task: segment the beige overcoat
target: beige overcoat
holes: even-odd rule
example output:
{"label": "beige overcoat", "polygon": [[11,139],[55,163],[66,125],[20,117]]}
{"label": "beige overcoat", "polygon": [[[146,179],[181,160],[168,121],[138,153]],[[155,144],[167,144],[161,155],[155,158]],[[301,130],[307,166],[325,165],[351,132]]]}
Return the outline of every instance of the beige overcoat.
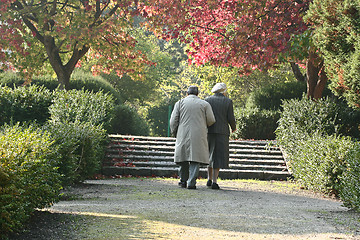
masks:
{"label": "beige overcoat", "polygon": [[176,103],[172,112],[170,120],[170,129],[173,134],[177,131],[176,137],[175,152],[174,160],[176,163],[180,162],[189,161],[198,162],[204,164],[209,164],[209,153],[207,137],[207,127],[215,123],[215,118],[210,104],[195,95],[190,95]]}

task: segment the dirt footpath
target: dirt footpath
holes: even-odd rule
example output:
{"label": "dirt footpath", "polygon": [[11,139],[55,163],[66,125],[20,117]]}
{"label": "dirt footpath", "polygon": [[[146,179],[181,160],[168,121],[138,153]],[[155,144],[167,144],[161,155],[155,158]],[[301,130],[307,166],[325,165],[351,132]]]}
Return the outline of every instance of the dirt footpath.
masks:
{"label": "dirt footpath", "polygon": [[360,239],[360,215],[342,207],[341,202],[302,190],[294,184],[288,182],[268,181],[236,180],[219,180],[220,190],[214,190],[206,188],[206,180],[198,180],[196,191],[179,188],[176,179],[143,179],[123,178],[107,180],[93,180],[64,191],[63,200],[48,209],[37,212],[28,228],[27,232],[15,235],[11,239],[111,239],[252,239]]}

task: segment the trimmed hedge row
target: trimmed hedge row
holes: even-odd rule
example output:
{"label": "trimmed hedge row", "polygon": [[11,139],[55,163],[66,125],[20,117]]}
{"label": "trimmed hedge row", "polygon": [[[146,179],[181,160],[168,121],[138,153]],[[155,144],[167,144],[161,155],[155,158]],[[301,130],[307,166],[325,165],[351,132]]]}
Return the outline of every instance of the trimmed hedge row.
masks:
{"label": "trimmed hedge row", "polygon": [[50,122],[59,122],[63,123],[72,122],[85,122],[90,123],[94,125],[102,125],[106,129],[110,129],[110,123],[113,117],[115,103],[113,98],[111,94],[105,93],[105,95],[102,91],[94,92],[90,91],[83,89],[81,90],[68,90],[70,91],[59,90],[53,91],[54,95],[51,106],[49,106]]}
{"label": "trimmed hedge row", "polygon": [[58,168],[58,172],[62,175],[61,179],[62,185],[70,185],[74,183],[80,182],[92,176],[100,170],[102,161],[107,143],[107,135],[105,130],[99,125],[95,125],[88,122],[52,122],[43,127],[47,131],[50,133],[54,143],[54,151],[56,151],[59,159]]}
{"label": "trimmed hedge row", "polygon": [[0,86],[0,125],[15,123],[35,122],[42,125],[50,119],[52,121],[62,121],[65,119],[72,121],[83,121],[90,122],[96,125],[101,122],[104,128],[109,132],[122,134],[145,135],[149,135],[149,128],[147,122],[138,115],[136,111],[125,105],[121,104],[115,105],[117,101],[112,94],[101,91],[95,93],[84,88],[80,90],[73,89],[68,91],[58,90],[51,91],[44,87],[34,85],[25,87],[15,87],[11,88],[7,86]]}
{"label": "trimmed hedge row", "polygon": [[360,154],[360,142],[356,142],[352,148],[348,151],[346,159],[346,164],[343,166],[345,169],[343,173],[340,177],[340,187],[339,196],[342,200],[345,206],[349,208],[354,209],[360,212]]}
{"label": "trimmed hedge row", "polygon": [[[2,233],[6,233],[20,229],[23,223],[36,208],[42,208],[49,205],[58,200],[59,190],[62,186],[82,181],[91,176],[100,169],[106,144],[107,135],[104,126],[109,126],[113,114],[114,104],[112,96],[101,92],[93,93],[86,90],[75,90],[67,91],[57,90],[53,92],[34,86],[28,87],[16,87],[12,89],[5,87],[1,87],[6,96],[19,95],[19,98],[7,98],[15,101],[13,114],[24,109],[31,113],[31,108],[27,100],[42,94],[52,96],[48,112],[44,107],[43,111],[48,113],[50,117],[43,125],[35,124],[38,116],[34,114],[23,121],[29,127],[20,127],[20,122],[13,126],[6,125],[0,135],[0,178],[1,183],[0,194],[1,203],[0,209]],[[2,101],[5,106],[7,101]],[[15,119],[12,115],[10,119]]]}
{"label": "trimmed hedge row", "polygon": [[[122,100],[119,92],[107,81],[103,78],[99,76],[94,76],[90,73],[80,70],[76,70],[71,76],[70,85],[70,89],[74,89],[81,90],[83,89],[94,92],[102,91],[106,93],[111,94],[115,99],[117,103],[120,103]],[[25,82],[25,80],[15,73],[11,72],[0,73],[0,85],[11,87],[11,88],[23,86]],[[58,81],[50,76],[38,76],[33,78],[30,85],[40,86],[52,91],[56,90],[59,84]]]}
{"label": "trimmed hedge row", "polygon": [[[42,208],[48,206],[57,201],[61,187],[82,181],[94,175],[101,168],[101,164],[107,143],[107,130],[118,129],[135,131],[128,133],[146,132],[147,126],[144,121],[138,117],[137,113],[126,106],[116,105],[116,100],[112,94],[101,91],[95,93],[86,89],[65,91],[58,89],[51,91],[44,87],[32,85],[24,87],[12,87],[4,86],[0,87],[0,124],[4,126],[0,133],[0,215],[1,235],[21,229],[22,225],[36,208]],[[127,121],[133,119],[135,123]]]}
{"label": "trimmed hedge row", "polygon": [[360,192],[359,187],[360,171],[359,171],[360,160],[358,152],[360,142],[355,141],[359,136],[359,112],[343,107],[329,97],[316,102],[308,99],[304,96],[301,100],[288,100],[283,103],[283,110],[279,122],[279,126],[276,130],[276,138],[278,142],[284,149],[288,156],[288,163],[295,179],[307,188],[329,194],[333,194],[340,197],[346,206],[360,211]]}
{"label": "trimmed hedge row", "polygon": [[21,228],[23,223],[27,220],[35,208],[43,208],[49,206],[58,200],[61,187],[61,177],[59,172],[57,171],[58,161],[57,155],[54,149],[53,141],[49,133],[32,126],[26,127],[22,127],[16,125],[12,127],[8,126],[3,127],[0,131],[0,223],[0,236]]}
{"label": "trimmed hedge row", "polygon": [[40,124],[44,124],[50,116],[48,109],[52,103],[53,95],[49,90],[43,87],[36,86],[11,88],[6,86],[2,86],[0,90],[0,125],[4,125],[6,123],[26,122],[31,121],[35,121]]}

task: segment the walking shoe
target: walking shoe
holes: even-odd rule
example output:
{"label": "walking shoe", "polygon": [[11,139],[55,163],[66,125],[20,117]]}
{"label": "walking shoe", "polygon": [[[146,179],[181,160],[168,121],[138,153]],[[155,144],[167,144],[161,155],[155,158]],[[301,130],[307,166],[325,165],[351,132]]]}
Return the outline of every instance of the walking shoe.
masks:
{"label": "walking shoe", "polygon": [[212,183],[211,188],[212,189],[220,189],[219,185],[216,183]]}
{"label": "walking shoe", "polygon": [[186,188],[187,187],[187,183],[185,182],[180,181],[178,184],[181,188]]}
{"label": "walking shoe", "polygon": [[208,180],[206,184],[207,187],[211,187],[212,185],[212,180]]}
{"label": "walking shoe", "polygon": [[196,189],[196,186],[188,186],[187,189]]}

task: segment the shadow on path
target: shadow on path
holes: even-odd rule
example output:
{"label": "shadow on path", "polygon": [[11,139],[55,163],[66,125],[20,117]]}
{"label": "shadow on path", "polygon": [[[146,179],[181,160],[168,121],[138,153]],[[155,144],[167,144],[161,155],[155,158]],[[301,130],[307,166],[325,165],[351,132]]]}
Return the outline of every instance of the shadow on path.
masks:
{"label": "shadow on path", "polygon": [[291,183],[283,182],[275,182],[227,180],[220,181],[221,190],[213,190],[205,188],[205,180],[198,180],[198,190],[191,190],[178,188],[176,179],[115,179],[88,181],[84,184],[71,188],[64,192],[64,199],[50,208],[37,212],[33,218],[27,232],[15,235],[11,239],[360,239],[360,214],[349,211],[338,201],[317,196],[307,191],[301,190]]}

